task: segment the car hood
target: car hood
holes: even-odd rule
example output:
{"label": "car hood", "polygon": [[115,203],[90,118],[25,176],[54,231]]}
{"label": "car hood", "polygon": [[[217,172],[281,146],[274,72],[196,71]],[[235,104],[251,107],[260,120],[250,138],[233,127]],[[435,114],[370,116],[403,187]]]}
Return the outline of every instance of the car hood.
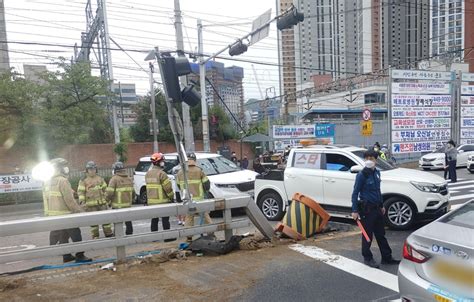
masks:
{"label": "car hood", "polygon": [[446,180],[441,177],[431,173],[412,169],[400,168],[396,168],[396,169],[384,171],[381,172],[382,180],[388,179],[395,180],[401,180],[421,182],[429,183],[438,185],[442,185],[447,184]]}
{"label": "car hood", "polygon": [[427,154],[423,156],[422,157],[422,158],[429,159],[435,159],[440,158],[444,159],[445,155],[444,153],[430,153],[428,154]]}
{"label": "car hood", "polygon": [[255,172],[250,170],[242,170],[240,171],[234,172],[215,175],[208,176],[209,179],[212,183],[217,184],[236,184],[248,182],[253,181],[255,181],[255,177],[259,174]]}

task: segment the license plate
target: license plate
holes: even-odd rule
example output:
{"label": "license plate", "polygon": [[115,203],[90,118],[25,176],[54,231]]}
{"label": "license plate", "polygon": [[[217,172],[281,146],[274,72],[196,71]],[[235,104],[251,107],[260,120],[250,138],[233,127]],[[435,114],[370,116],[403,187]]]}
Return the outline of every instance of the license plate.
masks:
{"label": "license plate", "polygon": [[466,285],[470,287],[474,287],[474,271],[471,269],[467,269],[458,265],[455,265],[440,261],[434,264],[434,270],[437,275],[448,280],[452,281]]}
{"label": "license plate", "polygon": [[441,302],[453,302],[453,300],[437,294],[435,294],[434,297],[436,301]]}

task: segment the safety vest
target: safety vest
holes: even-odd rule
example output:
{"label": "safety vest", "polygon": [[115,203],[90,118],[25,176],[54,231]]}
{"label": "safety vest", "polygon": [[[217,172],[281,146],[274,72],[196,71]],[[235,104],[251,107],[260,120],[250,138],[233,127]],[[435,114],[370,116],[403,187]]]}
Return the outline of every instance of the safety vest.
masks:
{"label": "safety vest", "polygon": [[126,208],[131,207],[132,203],[133,193],[133,183],[131,179],[127,175],[124,171],[120,171],[112,177],[106,190],[107,198],[111,203],[112,208],[115,209]]}
{"label": "safety vest", "polygon": [[171,182],[168,177],[166,173],[159,168],[155,166],[150,170],[146,173],[145,177],[147,196],[148,205],[167,203],[172,200],[174,195]]}
{"label": "safety vest", "polygon": [[74,212],[70,209],[69,209],[64,200],[62,192],[70,193],[72,197],[72,190],[70,186],[69,182],[63,175],[58,175],[53,177],[50,181],[44,184],[43,190],[43,194],[44,212],[46,216],[51,216],[66,215]]}
{"label": "safety vest", "polygon": [[87,176],[85,179],[79,181],[78,189],[79,201],[86,204],[86,206],[91,207],[105,205],[106,202],[104,194],[107,187],[107,185],[102,177],[96,175],[92,177]]}
{"label": "safety vest", "polygon": [[[196,166],[189,166],[188,171],[188,188],[189,192],[192,196],[194,201],[199,201],[204,199],[204,194],[203,183],[209,181],[207,177],[202,170],[202,169]],[[184,187],[184,178],[182,170],[180,170],[177,175],[178,183],[181,189],[185,188]]]}

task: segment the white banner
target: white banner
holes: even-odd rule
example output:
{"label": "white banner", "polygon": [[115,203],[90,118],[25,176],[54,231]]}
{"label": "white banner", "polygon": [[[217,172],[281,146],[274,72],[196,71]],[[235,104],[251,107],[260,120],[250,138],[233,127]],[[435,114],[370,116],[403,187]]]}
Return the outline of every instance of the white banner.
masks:
{"label": "white banner", "polygon": [[461,135],[460,137],[464,139],[474,139],[474,128],[461,128]]}
{"label": "white banner", "polygon": [[420,142],[398,143],[393,143],[392,146],[392,153],[397,154],[402,153],[423,152],[428,152],[433,151],[439,148],[443,145],[444,141],[439,141],[435,142]]}
{"label": "white banner", "polygon": [[437,141],[446,141],[451,139],[451,129],[437,129],[435,130],[414,130],[396,131],[392,131],[392,142],[414,142]]}
{"label": "white banner", "polygon": [[469,82],[474,82],[474,73],[462,73],[462,81]]}
{"label": "white banner", "polygon": [[464,85],[462,86],[461,87],[461,95],[474,95],[474,85]]}
{"label": "white banner", "polygon": [[474,106],[470,107],[466,106],[461,106],[461,117],[474,117]]}
{"label": "white banner", "polygon": [[438,118],[442,118],[451,117],[451,107],[406,107],[404,108],[392,108],[392,118]]}
{"label": "white banner", "polygon": [[445,106],[450,107],[452,98],[451,95],[424,95],[402,94],[395,95],[395,93],[392,97],[392,107],[441,107]]}
{"label": "white banner", "polygon": [[442,83],[419,83],[409,82],[407,83],[392,83],[392,93],[403,93],[407,94],[426,93],[428,92],[432,94],[450,94],[450,84]]}
{"label": "white banner", "polygon": [[410,119],[404,118],[406,119],[392,119],[392,130],[403,130],[412,129],[416,130],[421,129],[430,129],[447,128],[451,128],[451,118],[442,118],[420,119]]}
{"label": "white banner", "polygon": [[474,126],[474,117],[472,118],[461,118],[461,127],[466,128],[473,128]]}
{"label": "white banner", "polygon": [[273,125],[273,139],[292,138],[315,138],[315,125]]}
{"label": "white banner", "polygon": [[471,139],[462,139],[460,140],[460,144],[474,144],[474,138],[469,138]]}
{"label": "white banner", "polygon": [[474,106],[474,96],[461,96],[461,105],[464,106]]}
{"label": "white banner", "polygon": [[421,70],[392,70],[392,79],[410,79],[417,80],[415,79],[426,80],[430,80],[449,81],[454,79],[454,74],[450,72],[431,71]]}
{"label": "white banner", "polygon": [[10,193],[21,192],[41,190],[42,188],[42,182],[32,179],[31,175],[25,174],[19,174],[17,175],[0,175],[0,193]]}

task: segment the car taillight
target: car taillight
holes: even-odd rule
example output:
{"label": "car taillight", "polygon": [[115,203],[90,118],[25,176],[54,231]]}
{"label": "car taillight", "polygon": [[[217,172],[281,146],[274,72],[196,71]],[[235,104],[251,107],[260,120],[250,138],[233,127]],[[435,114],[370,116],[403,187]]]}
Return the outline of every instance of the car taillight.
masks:
{"label": "car taillight", "polygon": [[423,263],[429,260],[429,256],[426,255],[419,251],[415,249],[405,241],[403,249],[403,255],[404,259],[406,259],[416,263]]}

